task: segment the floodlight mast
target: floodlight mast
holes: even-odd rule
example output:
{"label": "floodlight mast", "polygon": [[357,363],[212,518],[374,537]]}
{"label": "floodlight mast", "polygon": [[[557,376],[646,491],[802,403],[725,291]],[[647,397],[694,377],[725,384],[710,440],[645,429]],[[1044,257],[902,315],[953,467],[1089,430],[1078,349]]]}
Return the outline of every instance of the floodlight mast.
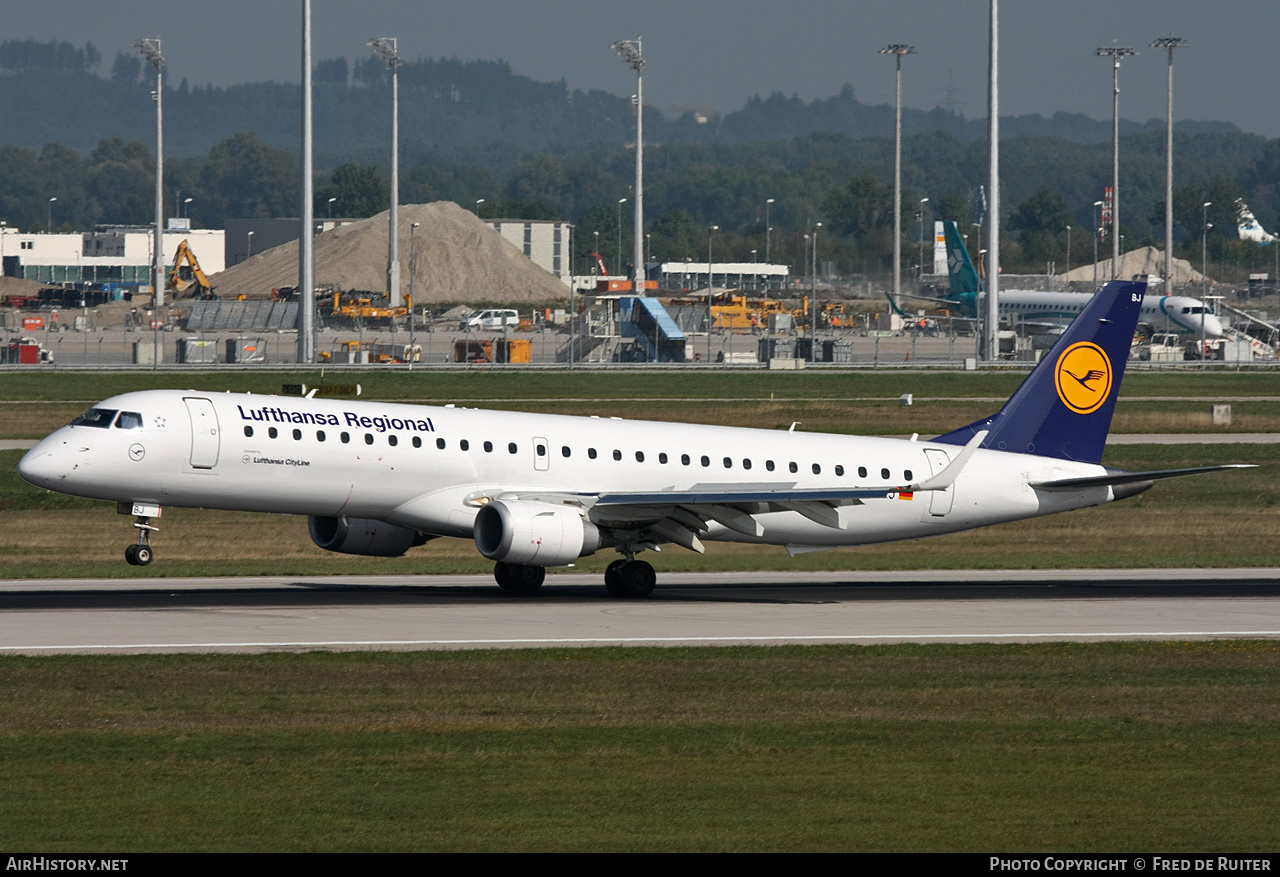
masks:
{"label": "floodlight mast", "polygon": [[895,136],[894,181],[894,238],[893,261],[893,298],[895,306],[900,306],[901,258],[901,141],[902,137],[901,116],[901,59],[903,55],[916,53],[915,47],[903,44],[891,44],[880,50],[880,53],[894,55],[896,64]]}
{"label": "floodlight mast", "polygon": [[1113,46],[1097,48],[1095,52],[1096,56],[1106,56],[1111,58],[1113,63],[1113,175],[1111,223],[1113,252],[1111,280],[1118,278],[1120,267],[1120,222],[1118,173],[1118,99],[1119,95],[1118,74],[1122,57],[1138,54],[1133,48]]}
{"label": "floodlight mast", "polygon": [[[637,80],[636,103],[636,164],[634,194],[634,229],[633,252],[635,285],[634,290],[643,296],[647,277],[643,245],[643,129],[642,125],[643,109],[643,72],[647,66],[642,55],[642,38],[638,35],[635,40],[617,41],[610,46],[636,71]],[[623,270],[620,264],[617,270]]]}
{"label": "floodlight mast", "polygon": [[1173,67],[1174,48],[1188,47],[1188,42],[1170,34],[1170,37],[1158,38],[1151,44],[1151,48],[1164,48],[1168,50],[1168,83],[1166,141],[1165,265],[1164,272],[1164,287],[1166,295],[1172,295],[1173,271],[1172,257],[1173,237],[1173,211],[1172,190],[1173,168]]}
{"label": "floodlight mast", "polygon": [[315,270],[314,247],[312,75],[311,54],[311,0],[303,0],[302,14],[301,79],[302,88],[301,163],[302,187],[300,209],[298,308],[297,325],[298,334],[296,359],[298,363],[313,363],[316,359],[315,326]]}
{"label": "floodlight mast", "polygon": [[999,344],[1000,244],[999,125],[999,77],[998,0],[990,0],[989,17],[988,112],[988,190],[990,195],[986,218],[989,229],[988,251],[986,255],[986,292],[983,343],[987,360],[993,363],[999,359]]}
{"label": "floodlight mast", "polygon": [[392,96],[392,152],[390,194],[390,210],[387,276],[387,284],[390,307],[395,308],[401,306],[400,267],[398,256],[398,70],[403,65],[397,50],[397,38],[374,38],[367,43],[383,61],[391,72]]}
{"label": "floodlight mast", "polygon": [[161,39],[157,37],[135,40],[134,45],[143,55],[146,61],[156,68],[156,85],[154,95],[156,103],[156,171],[155,176],[156,188],[155,197],[154,262],[152,270],[154,308],[158,309],[164,305],[164,277],[163,230],[164,211],[163,198],[163,121],[162,106],[164,61],[161,50]]}

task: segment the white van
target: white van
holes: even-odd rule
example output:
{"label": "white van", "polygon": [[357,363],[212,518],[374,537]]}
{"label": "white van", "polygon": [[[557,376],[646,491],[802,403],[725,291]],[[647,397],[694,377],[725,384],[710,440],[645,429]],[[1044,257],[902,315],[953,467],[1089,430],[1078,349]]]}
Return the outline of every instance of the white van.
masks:
{"label": "white van", "polygon": [[461,329],[501,331],[504,327],[517,328],[520,322],[518,312],[513,309],[489,309],[476,312],[461,321]]}

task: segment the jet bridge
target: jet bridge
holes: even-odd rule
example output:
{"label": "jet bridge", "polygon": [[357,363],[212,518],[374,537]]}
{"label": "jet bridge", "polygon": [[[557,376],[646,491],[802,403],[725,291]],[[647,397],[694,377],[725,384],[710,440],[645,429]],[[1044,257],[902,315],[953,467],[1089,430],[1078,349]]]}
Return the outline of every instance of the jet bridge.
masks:
{"label": "jet bridge", "polygon": [[635,339],[639,346],[644,349],[649,362],[685,362],[686,336],[657,298],[633,296],[620,298],[619,303],[620,332],[622,336]]}

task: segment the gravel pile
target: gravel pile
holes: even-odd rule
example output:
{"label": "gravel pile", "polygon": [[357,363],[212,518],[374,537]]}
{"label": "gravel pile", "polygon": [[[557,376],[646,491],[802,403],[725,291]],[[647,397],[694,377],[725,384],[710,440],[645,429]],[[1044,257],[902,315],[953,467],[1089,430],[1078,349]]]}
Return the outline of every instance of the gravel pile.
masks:
{"label": "gravel pile", "polygon": [[[402,294],[408,294],[410,286],[410,228],[415,221],[421,225],[414,233],[417,255],[417,271],[413,281],[417,303],[428,304],[447,302],[536,302],[569,297],[566,285],[525,257],[522,252],[470,212],[449,201],[427,204],[401,205],[399,212],[399,250]],[[315,239],[316,284],[334,286],[346,291],[385,291],[390,211],[322,233]],[[270,297],[271,289],[298,284],[298,241],[294,241],[258,254],[209,278],[216,293],[223,300],[243,294],[252,299]]]}
{"label": "gravel pile", "polygon": [[[1136,275],[1154,275],[1164,277],[1164,251],[1148,246],[1140,248],[1121,254],[1119,270],[1117,276],[1128,280]],[[1202,283],[1203,275],[1186,260],[1174,258],[1173,263],[1173,280],[1175,287]],[[1092,282],[1094,275],[1094,264],[1090,263],[1057,277],[1061,282]],[[1096,275],[1101,283],[1110,275],[1110,257],[1101,257]]]}

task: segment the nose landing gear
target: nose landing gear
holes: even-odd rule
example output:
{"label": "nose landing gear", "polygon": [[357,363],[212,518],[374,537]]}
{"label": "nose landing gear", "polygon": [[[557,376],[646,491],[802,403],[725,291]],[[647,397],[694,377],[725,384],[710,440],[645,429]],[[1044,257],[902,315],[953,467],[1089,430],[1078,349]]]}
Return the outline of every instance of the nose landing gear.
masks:
{"label": "nose landing gear", "polygon": [[139,503],[118,503],[118,511],[123,514],[133,514],[135,518],[134,526],[138,531],[138,542],[127,547],[125,551],[125,559],[130,565],[145,566],[151,563],[154,557],[150,542],[150,534],[158,531],[158,527],[151,525],[151,518],[160,516],[161,506]]}

